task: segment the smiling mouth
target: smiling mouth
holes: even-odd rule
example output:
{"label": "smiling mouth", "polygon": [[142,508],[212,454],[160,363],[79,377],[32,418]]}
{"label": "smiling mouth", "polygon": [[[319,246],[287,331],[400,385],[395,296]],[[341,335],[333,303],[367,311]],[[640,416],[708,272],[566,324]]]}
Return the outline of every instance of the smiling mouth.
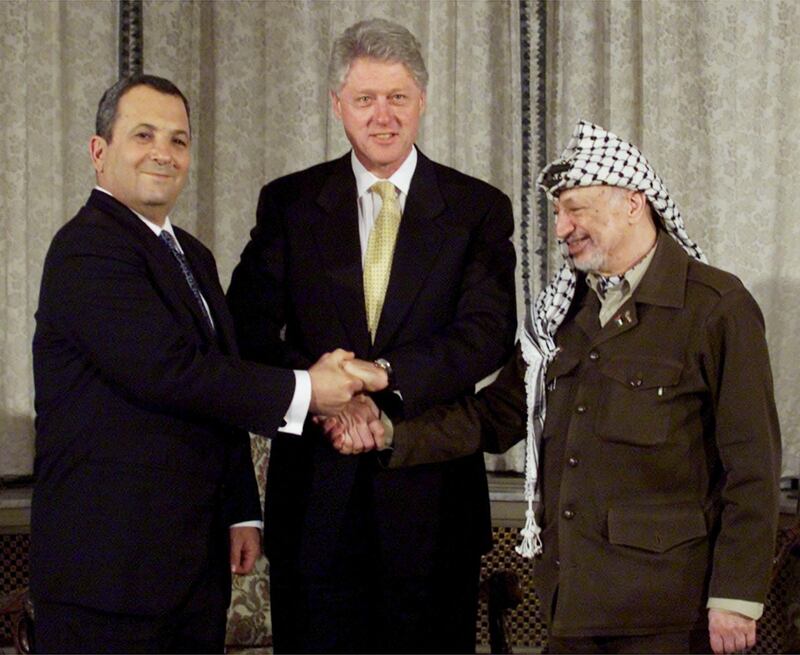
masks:
{"label": "smiling mouth", "polygon": [[379,141],[388,141],[395,137],[397,133],[391,132],[387,133],[377,133],[370,136]]}
{"label": "smiling mouth", "polygon": [[591,240],[590,240],[589,236],[582,236],[569,239],[566,241],[570,254],[573,255],[579,254],[581,252],[588,246]]}

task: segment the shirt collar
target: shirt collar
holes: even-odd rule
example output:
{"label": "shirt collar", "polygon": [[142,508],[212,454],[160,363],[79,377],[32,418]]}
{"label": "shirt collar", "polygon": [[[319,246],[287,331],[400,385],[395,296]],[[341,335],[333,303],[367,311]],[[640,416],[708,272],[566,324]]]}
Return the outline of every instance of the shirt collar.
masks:
{"label": "shirt collar", "polygon": [[[612,288],[619,288],[623,295],[629,295],[633,293],[643,278],[653,258],[658,240],[656,241],[646,255],[632,267],[619,276],[610,276],[613,278],[620,278],[619,282],[615,284],[612,281]],[[593,272],[586,273],[586,282],[595,292],[602,302],[604,300],[607,290],[603,277]]]}
{"label": "shirt collar", "polygon": [[[402,194],[408,195],[412,178],[418,161],[417,148],[413,145],[411,151],[401,166],[388,178]],[[381,179],[377,177],[365,168],[356,155],[354,151],[351,151],[351,165],[356,179],[358,199],[367,193],[375,182]]]}
{"label": "shirt collar", "polygon": [[[129,207],[127,208],[131,211],[149,227],[158,238],[162,231],[166,230],[175,240],[178,243],[173,227],[170,220],[169,216],[165,217],[164,225],[160,226]],[[95,189],[104,193],[112,197],[115,197],[110,192],[99,185],[95,185]],[[182,249],[179,244],[178,246],[182,253]]]}

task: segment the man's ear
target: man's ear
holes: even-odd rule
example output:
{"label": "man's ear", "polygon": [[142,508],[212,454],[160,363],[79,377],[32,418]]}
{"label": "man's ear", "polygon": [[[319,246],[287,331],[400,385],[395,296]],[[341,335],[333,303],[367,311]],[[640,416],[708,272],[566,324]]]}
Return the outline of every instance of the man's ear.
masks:
{"label": "man's ear", "polygon": [[426,107],[426,94],[423,90],[420,95],[420,114],[424,114]]}
{"label": "man's ear", "polygon": [[647,200],[644,193],[641,191],[631,191],[627,199],[626,209],[627,209],[629,223],[633,224],[638,222],[648,214],[647,207],[648,207]]}
{"label": "man's ear", "polygon": [[334,91],[330,91],[331,104],[334,114],[341,120],[342,116],[341,105],[341,100],[339,96]]}
{"label": "man's ear", "polygon": [[89,151],[93,166],[97,174],[101,174],[103,171],[105,158],[108,144],[104,138],[98,135],[95,135],[91,137],[89,144]]}

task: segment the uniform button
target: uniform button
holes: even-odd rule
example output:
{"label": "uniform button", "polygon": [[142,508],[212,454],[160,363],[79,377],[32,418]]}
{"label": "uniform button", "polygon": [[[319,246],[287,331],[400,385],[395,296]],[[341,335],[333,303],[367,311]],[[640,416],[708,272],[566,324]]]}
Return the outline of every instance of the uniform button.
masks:
{"label": "uniform button", "polygon": [[597,361],[600,357],[599,351],[593,350],[589,352],[589,359],[593,361]]}
{"label": "uniform button", "polygon": [[576,411],[578,414],[582,414],[586,412],[587,411],[587,407],[585,405],[581,404],[576,407]]}
{"label": "uniform button", "polygon": [[570,520],[575,517],[575,513],[573,510],[567,509],[562,512],[563,519]]}
{"label": "uniform button", "polygon": [[578,466],[579,460],[575,457],[569,457],[568,462],[569,466],[574,468]]}
{"label": "uniform button", "polygon": [[560,568],[560,561],[561,560],[557,559],[555,561],[555,566],[556,568]]}

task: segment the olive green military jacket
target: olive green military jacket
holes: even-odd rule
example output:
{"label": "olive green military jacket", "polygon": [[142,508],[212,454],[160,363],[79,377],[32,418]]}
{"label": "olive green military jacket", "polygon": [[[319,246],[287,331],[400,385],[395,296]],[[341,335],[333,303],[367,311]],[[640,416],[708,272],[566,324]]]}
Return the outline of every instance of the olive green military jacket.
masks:
{"label": "olive green military jacket", "polygon": [[[633,296],[602,329],[598,323],[599,301],[581,277],[570,312],[556,335],[560,351],[547,370],[547,412],[540,453],[541,524],[544,555],[535,563],[535,586],[552,634],[562,636],[645,634],[687,629],[703,624],[708,596],[764,602],[769,581],[777,522],[780,437],[762,315],[754,299],[735,276],[690,259],[674,240],[662,235],[650,266]],[[524,365],[519,350],[491,386],[455,405],[436,407],[412,422],[425,422],[424,430],[397,424],[390,466],[406,466],[455,457],[480,449],[499,453],[524,437],[526,423]],[[413,439],[411,433],[426,434],[425,442]]]}

